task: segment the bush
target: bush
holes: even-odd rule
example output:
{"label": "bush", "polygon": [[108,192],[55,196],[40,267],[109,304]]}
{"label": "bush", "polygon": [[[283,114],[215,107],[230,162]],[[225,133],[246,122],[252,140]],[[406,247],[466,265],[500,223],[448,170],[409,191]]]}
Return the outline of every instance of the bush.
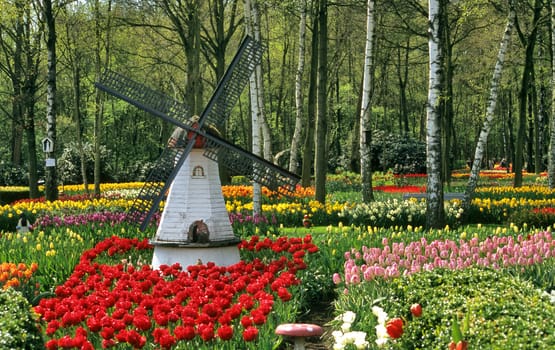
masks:
{"label": "bush", "polygon": [[2,161],[0,164],[0,185],[7,186],[23,186],[28,185],[28,173],[26,169],[20,166],[11,163],[7,163]]}
{"label": "bush", "polygon": [[4,290],[0,290],[0,349],[26,349],[30,350],[39,349],[44,349],[44,343],[38,326],[38,322],[34,315],[30,305],[26,299],[18,292],[10,288]]}
{"label": "bush", "polygon": [[[378,132],[373,135],[372,149],[373,155],[373,169],[377,170],[386,171],[393,168],[395,174],[419,174],[426,173],[426,143],[401,135],[387,134],[383,132]],[[375,163],[377,159],[378,164]]]}
{"label": "bush", "polygon": [[546,228],[550,226],[555,223],[555,210],[552,208],[540,208],[542,209],[537,209],[517,211],[510,215],[509,222],[513,223],[519,227],[526,225],[531,228]]}
{"label": "bush", "polygon": [[[356,325],[357,329],[367,332],[375,338],[374,328],[376,324],[376,317],[366,311],[372,303],[377,304],[385,310],[389,318],[400,317],[404,320],[404,334],[396,340],[388,342],[386,348],[405,349],[446,349],[451,339],[452,324],[455,317],[460,325],[464,325],[463,336],[471,349],[546,349],[555,347],[555,324],[546,320],[552,320],[555,316],[555,305],[533,285],[518,278],[499,271],[474,268],[460,270],[438,269],[391,280],[360,284],[350,287],[348,295],[339,297],[338,305],[339,311],[350,310],[361,316]],[[411,304],[419,303],[423,308],[422,317],[412,317],[410,310]],[[381,290],[382,295],[376,295],[376,290]]]}

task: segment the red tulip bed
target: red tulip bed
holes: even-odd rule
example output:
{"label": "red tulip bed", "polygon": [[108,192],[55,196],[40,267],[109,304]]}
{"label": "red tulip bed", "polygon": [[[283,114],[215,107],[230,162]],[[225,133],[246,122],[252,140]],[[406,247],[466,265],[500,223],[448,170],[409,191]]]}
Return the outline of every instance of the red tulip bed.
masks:
{"label": "red tulip bed", "polygon": [[[151,250],[147,240],[113,237],[106,239],[82,254],[80,261],[67,281],[56,288],[54,297],[42,299],[35,309],[46,326],[46,349],[92,349],[118,347],[139,349],[144,348],[260,348],[259,331],[271,332],[281,317],[288,317],[286,303],[292,298],[291,289],[300,283],[297,272],[306,269],[305,256],[319,251],[308,235],[302,239],[281,237],[275,240],[267,238],[260,240],[256,236],[242,242],[239,247],[243,251],[262,257],[266,251],[271,258],[256,258],[225,267],[212,264],[188,266],[185,270],[178,264],[154,270],[147,264],[132,264],[126,258],[132,250]],[[122,260],[116,264],[107,264],[100,261],[107,258]]]}

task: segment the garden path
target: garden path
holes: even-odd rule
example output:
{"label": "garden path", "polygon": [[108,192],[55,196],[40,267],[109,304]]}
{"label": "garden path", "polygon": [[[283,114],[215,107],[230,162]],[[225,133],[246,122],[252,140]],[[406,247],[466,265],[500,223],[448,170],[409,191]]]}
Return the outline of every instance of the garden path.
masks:
{"label": "garden path", "polygon": [[[324,334],[331,332],[330,327],[325,325],[333,319],[333,307],[330,300],[323,300],[313,305],[311,309],[306,314],[302,315],[297,322],[302,323],[311,323],[324,327]],[[331,348],[331,344],[327,344],[319,337],[311,337],[306,340],[305,349],[308,350],[326,350]],[[289,350],[293,349],[293,344],[290,342],[285,342],[280,348],[280,350]]]}

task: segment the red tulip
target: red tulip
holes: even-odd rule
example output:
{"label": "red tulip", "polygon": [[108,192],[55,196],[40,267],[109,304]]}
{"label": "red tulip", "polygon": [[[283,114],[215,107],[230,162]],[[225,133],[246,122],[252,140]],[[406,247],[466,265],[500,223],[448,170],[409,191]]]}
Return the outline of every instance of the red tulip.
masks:
{"label": "red tulip", "polygon": [[422,314],[422,307],[420,304],[416,303],[411,305],[410,310],[413,316],[416,317],[420,317]]}
{"label": "red tulip", "polygon": [[256,327],[250,326],[246,328],[243,333],[243,339],[246,341],[252,341],[256,339],[258,335],[258,330]]}
{"label": "red tulip", "polygon": [[386,324],[386,330],[389,336],[394,339],[401,337],[403,333],[403,322],[401,318],[394,318],[389,320]]}
{"label": "red tulip", "polygon": [[450,342],[449,346],[449,350],[467,350],[468,346],[468,344],[466,341],[462,341],[462,340],[456,343],[453,341]]}

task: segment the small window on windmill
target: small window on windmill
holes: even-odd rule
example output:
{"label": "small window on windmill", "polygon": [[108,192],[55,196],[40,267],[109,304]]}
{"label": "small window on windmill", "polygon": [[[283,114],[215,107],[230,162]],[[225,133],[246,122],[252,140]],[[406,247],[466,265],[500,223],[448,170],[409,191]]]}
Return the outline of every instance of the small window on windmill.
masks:
{"label": "small window on windmill", "polygon": [[204,170],[202,166],[198,165],[193,168],[192,177],[193,178],[204,178],[205,176]]}

